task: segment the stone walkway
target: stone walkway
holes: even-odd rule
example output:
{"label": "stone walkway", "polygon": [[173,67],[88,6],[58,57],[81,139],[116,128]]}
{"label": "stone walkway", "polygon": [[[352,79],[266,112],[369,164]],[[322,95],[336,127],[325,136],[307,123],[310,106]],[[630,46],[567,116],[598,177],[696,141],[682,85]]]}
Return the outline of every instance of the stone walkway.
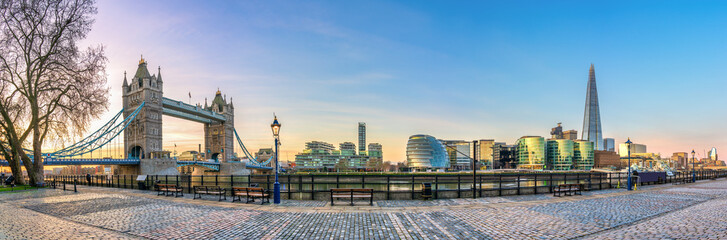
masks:
{"label": "stone walkway", "polygon": [[323,201],[285,201],[280,205],[220,202],[212,200],[192,200],[190,195],[180,198],[158,196],[152,192],[135,190],[89,187],[79,187],[79,193],[50,189],[0,194],[0,215],[3,219],[0,229],[0,239],[186,239],[195,238],[218,239],[573,239],[619,239],[623,238],[644,239],[727,239],[727,210],[727,180],[708,181],[686,185],[654,185],[630,192],[619,189],[586,192],[581,196],[555,198],[549,195],[531,195],[466,199],[454,199],[427,201],[376,201],[374,205],[333,206]]}

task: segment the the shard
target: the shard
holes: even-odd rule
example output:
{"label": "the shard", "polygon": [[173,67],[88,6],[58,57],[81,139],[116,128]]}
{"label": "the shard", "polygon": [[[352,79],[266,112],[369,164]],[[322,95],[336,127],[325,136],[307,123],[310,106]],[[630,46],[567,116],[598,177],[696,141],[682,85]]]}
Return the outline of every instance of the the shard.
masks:
{"label": "the shard", "polygon": [[592,63],[589,72],[589,78],[587,86],[587,91],[584,115],[582,138],[583,140],[587,140],[593,142],[594,150],[603,150],[603,141],[599,107],[594,66]]}

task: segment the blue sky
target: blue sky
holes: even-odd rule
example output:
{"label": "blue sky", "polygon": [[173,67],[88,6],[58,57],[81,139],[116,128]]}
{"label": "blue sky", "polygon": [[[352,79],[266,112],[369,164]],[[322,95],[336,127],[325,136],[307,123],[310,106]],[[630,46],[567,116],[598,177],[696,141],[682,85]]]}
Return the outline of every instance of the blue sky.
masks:
{"label": "blue sky", "polygon": [[[161,65],[166,97],[187,101],[191,91],[193,103],[212,99],[217,88],[233,99],[236,109],[236,127],[249,148],[271,147],[272,141],[269,126],[274,111],[283,125],[281,132],[283,159],[293,160],[306,141],[319,140],[336,144],[346,141],[356,142],[357,122],[362,121],[368,124],[368,141],[383,144],[385,161],[405,161],[405,147],[408,136],[422,133],[445,139],[494,139],[511,143],[523,135],[547,135],[557,122],[563,122],[564,128],[581,131],[589,64],[595,64],[604,136],[623,142],[630,136],[634,142],[647,144],[649,151],[669,155],[676,151],[707,151],[712,147],[727,149],[724,126],[727,65],[727,4],[719,1],[602,1],[535,1],[463,2],[459,3],[432,1],[391,2],[383,1],[100,1],[95,27],[83,44],[103,44],[107,50],[111,102],[109,113],[93,125],[100,125],[121,108],[120,88],[124,71],[133,73],[142,53],[152,69]],[[165,117],[164,144],[169,150],[178,143],[178,151],[195,149],[202,140],[202,125]]]}

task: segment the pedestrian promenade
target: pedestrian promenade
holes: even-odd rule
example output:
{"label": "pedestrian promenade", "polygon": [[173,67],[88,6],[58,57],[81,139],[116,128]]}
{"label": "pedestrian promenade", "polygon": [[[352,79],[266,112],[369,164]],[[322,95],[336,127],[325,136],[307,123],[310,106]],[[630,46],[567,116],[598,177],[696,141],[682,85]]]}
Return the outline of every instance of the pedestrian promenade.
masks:
{"label": "pedestrian promenade", "polygon": [[329,202],[284,200],[281,205],[244,203],[224,201],[220,202],[213,196],[193,200],[191,195],[180,198],[157,196],[155,192],[124,189],[78,186],[79,193],[50,189],[0,194],[0,213],[5,219],[0,226],[0,239],[186,239],[190,238],[223,239],[575,239],[661,238],[674,239],[727,239],[727,224],[724,220],[727,215],[727,180],[721,179],[682,185],[652,185],[630,192],[620,189],[584,192],[582,196],[554,197],[550,195],[533,195],[424,201],[414,200],[374,201],[374,207],[362,202],[354,206],[339,204],[331,207]]}

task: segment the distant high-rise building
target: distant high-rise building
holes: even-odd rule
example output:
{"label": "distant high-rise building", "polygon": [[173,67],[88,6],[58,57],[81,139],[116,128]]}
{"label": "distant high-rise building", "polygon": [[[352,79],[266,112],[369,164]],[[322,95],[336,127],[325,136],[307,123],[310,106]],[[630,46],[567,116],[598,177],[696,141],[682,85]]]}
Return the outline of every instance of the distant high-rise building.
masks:
{"label": "distant high-rise building", "polygon": [[584,115],[582,138],[583,139],[594,143],[594,150],[603,150],[602,130],[601,125],[598,97],[594,66],[592,63],[589,72],[589,78],[587,86],[587,92]]}
{"label": "distant high-rise building", "polygon": [[554,139],[564,139],[564,134],[562,129],[563,129],[560,122],[558,122],[556,127],[551,129],[551,138]]}
{"label": "distant high-rise building", "polygon": [[358,125],[358,131],[359,151],[359,155],[363,155],[363,154],[366,150],[366,123],[362,122],[359,122]]}
{"label": "distant high-rise building", "polygon": [[[646,145],[642,144],[631,143],[631,149],[630,154],[631,152],[632,156],[636,153],[647,153],[647,149]],[[619,155],[622,157],[627,157],[628,155],[628,149],[629,149],[626,143],[622,143],[620,144],[619,145]]]}
{"label": "distant high-rise building", "polygon": [[563,134],[564,139],[573,140],[578,140],[577,134],[577,130],[566,130],[568,131],[564,131]]}
{"label": "distant high-rise building", "polygon": [[606,151],[610,151],[615,152],[615,140],[612,138],[604,138],[603,141],[604,145],[603,150]]}
{"label": "distant high-rise building", "polygon": [[718,159],[718,157],[717,152],[715,147],[714,147],[709,151],[708,155],[710,159],[710,160],[714,161],[717,161]]}

